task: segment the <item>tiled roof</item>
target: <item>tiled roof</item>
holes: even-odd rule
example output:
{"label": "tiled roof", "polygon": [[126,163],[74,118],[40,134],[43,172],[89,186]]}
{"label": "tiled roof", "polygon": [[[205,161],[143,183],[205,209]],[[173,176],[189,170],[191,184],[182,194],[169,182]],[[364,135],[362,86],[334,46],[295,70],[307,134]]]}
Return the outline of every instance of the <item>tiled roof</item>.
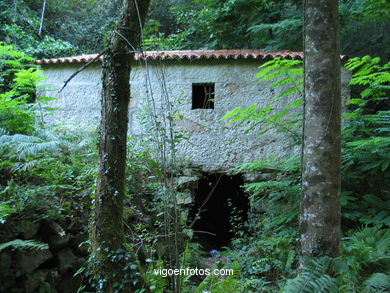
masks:
{"label": "tiled roof", "polygon": [[[245,49],[239,50],[191,50],[169,51],[148,51],[141,53],[135,53],[135,60],[150,60],[154,61],[159,60],[187,60],[210,59],[262,59],[280,57],[284,59],[303,59],[303,53],[301,52],[286,51],[268,52],[257,50]],[[35,64],[46,64],[69,63],[85,63],[90,61],[97,57],[97,54],[92,54],[88,55],[67,57],[37,60]],[[104,56],[100,56],[95,62],[101,62]]]}

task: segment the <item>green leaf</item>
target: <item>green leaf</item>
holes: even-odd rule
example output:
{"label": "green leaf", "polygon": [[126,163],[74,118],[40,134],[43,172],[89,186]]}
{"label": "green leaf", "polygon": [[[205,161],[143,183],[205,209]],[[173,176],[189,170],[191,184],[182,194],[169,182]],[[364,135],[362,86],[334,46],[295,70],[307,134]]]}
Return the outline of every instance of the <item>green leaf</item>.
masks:
{"label": "green leaf", "polygon": [[351,99],[346,102],[349,104],[356,105],[360,105],[358,106],[365,104],[366,102],[366,101],[360,98],[353,98],[355,99]]}
{"label": "green leaf", "polygon": [[9,247],[13,247],[13,249],[30,250],[45,250],[49,248],[47,244],[41,242],[30,240],[26,240],[17,239],[1,244],[0,245],[0,251],[1,251]]}
{"label": "green leaf", "polygon": [[220,119],[222,120],[226,120],[234,116],[235,116],[242,111],[240,106],[238,107],[237,107],[232,110],[226,114]]}

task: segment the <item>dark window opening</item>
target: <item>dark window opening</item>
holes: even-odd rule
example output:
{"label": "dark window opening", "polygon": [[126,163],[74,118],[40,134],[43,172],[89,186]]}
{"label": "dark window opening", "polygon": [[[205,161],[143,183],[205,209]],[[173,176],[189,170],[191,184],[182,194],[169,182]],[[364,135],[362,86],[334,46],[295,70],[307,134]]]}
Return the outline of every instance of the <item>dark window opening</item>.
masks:
{"label": "dark window opening", "polygon": [[192,87],[192,109],[214,109],[214,105],[215,89],[214,83],[210,83],[206,84],[193,84]]}
{"label": "dark window opening", "polygon": [[209,251],[213,249],[219,250],[224,247],[228,246],[234,236],[232,221],[234,219],[236,228],[243,224],[247,219],[247,215],[249,208],[249,201],[241,187],[244,183],[242,176],[238,175],[231,176],[222,174],[205,174],[198,182],[198,186],[195,190],[195,202],[189,213],[190,224],[198,214],[198,218],[193,226],[195,238],[204,248]]}

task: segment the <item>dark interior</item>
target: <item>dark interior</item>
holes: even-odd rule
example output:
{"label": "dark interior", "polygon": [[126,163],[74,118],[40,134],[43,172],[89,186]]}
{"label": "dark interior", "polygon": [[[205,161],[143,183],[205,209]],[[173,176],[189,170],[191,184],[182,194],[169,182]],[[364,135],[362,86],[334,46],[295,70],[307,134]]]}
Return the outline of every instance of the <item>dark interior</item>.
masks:
{"label": "dark interior", "polygon": [[[247,215],[249,204],[248,200],[241,187],[244,183],[243,179],[241,175],[235,175],[231,176],[222,174],[203,174],[203,177],[199,180],[197,189],[195,191],[195,203],[190,212],[189,218],[191,223],[196,216],[201,208],[202,212],[199,215],[200,218],[195,222],[193,228],[196,239],[206,250],[210,250],[215,249],[219,250],[224,247],[229,245],[234,235],[232,231],[232,226],[230,220],[232,214],[233,206],[237,208],[236,210],[242,217],[243,221],[247,220]],[[229,199],[231,203],[230,207],[228,203]],[[215,236],[210,234],[209,233],[215,234]]]}
{"label": "dark interior", "polygon": [[211,84],[193,84],[192,87],[192,109],[214,109],[215,85],[210,83]]}

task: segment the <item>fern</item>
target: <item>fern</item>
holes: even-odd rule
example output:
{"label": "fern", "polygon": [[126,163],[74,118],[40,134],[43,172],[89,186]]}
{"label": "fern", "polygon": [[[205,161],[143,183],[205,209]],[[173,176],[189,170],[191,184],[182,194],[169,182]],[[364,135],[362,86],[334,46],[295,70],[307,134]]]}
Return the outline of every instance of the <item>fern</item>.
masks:
{"label": "fern", "polygon": [[387,88],[386,84],[390,82],[390,64],[389,62],[383,65],[384,66],[380,65],[380,58],[371,58],[370,56],[366,56],[361,58],[353,58],[348,60],[345,66],[346,69],[351,71],[356,70],[350,83],[352,85],[358,85],[369,86],[365,93],[362,95],[365,97],[369,97],[374,94],[384,96]]}
{"label": "fern", "polygon": [[0,245],[0,251],[1,251],[11,246],[14,251],[16,249],[21,250],[46,250],[48,249],[48,245],[44,243],[31,240],[26,240],[17,239],[1,244]]}
{"label": "fern", "polygon": [[0,202],[0,224],[2,224],[6,222],[6,218],[11,215],[15,212],[15,209],[11,207],[11,206],[3,202]]}
{"label": "fern", "polygon": [[[278,93],[273,99],[275,102],[281,98],[285,98],[288,100],[282,108],[269,105],[259,109],[256,105],[252,105],[245,109],[239,107],[234,109],[223,116],[221,120],[228,120],[228,124],[235,123],[246,127],[245,134],[255,130],[261,135],[270,131],[283,132],[288,133],[295,143],[299,143],[300,139],[301,119],[303,113],[299,110],[303,103],[303,81],[302,76],[303,74],[302,61],[296,60],[286,60],[279,58],[275,58],[270,61],[266,62],[259,67],[260,72],[256,74],[260,82],[270,82],[270,86],[278,89]],[[291,95],[294,95],[291,100]]]}
{"label": "fern", "polygon": [[390,226],[390,203],[388,199],[390,191],[387,183],[390,179],[389,167],[390,163],[390,111],[381,111],[388,101],[390,73],[390,63],[380,65],[380,58],[365,57],[350,59],[346,65],[346,69],[355,71],[352,76],[351,85],[360,87],[360,97],[351,99],[349,103],[353,111],[343,116],[348,119],[343,130],[343,160],[342,164],[344,193],[353,198],[354,203],[343,205],[343,216],[353,221],[357,221],[364,224],[385,225]]}
{"label": "fern", "polygon": [[155,264],[151,263],[148,270],[145,275],[144,278],[146,282],[149,287],[148,289],[152,292],[155,293],[165,293],[168,286],[168,279],[160,274],[154,274],[154,270],[156,269],[163,268],[164,264],[164,263],[160,258]]}
{"label": "fern", "polygon": [[[182,269],[183,268],[189,267],[191,258],[191,251],[190,244],[187,242],[185,246],[185,248],[182,254],[182,255],[180,264]],[[188,276],[184,275],[180,275],[180,282],[181,286],[180,287],[184,289],[186,288],[190,280],[191,276],[189,274]]]}
{"label": "fern", "polygon": [[238,262],[233,262],[230,267],[233,271],[233,275],[225,276],[216,276],[212,274],[208,275],[194,290],[193,292],[196,293],[210,292],[211,293],[233,293],[242,292],[242,283],[239,278],[240,275],[239,270],[240,268]]}
{"label": "fern", "polygon": [[329,267],[330,262],[330,258],[323,258],[319,259],[314,259],[308,262],[307,266],[306,271],[302,273],[296,278],[288,281],[286,286],[283,288],[282,292],[286,293],[293,292],[305,292],[309,293],[322,292],[330,292],[331,289],[335,287],[335,280],[326,273]]}
{"label": "fern", "polygon": [[389,274],[379,273],[373,273],[368,279],[363,282],[362,291],[364,293],[372,293],[385,292],[389,292],[390,290],[390,276]]}
{"label": "fern", "polygon": [[361,229],[354,232],[348,237],[344,238],[342,244],[342,256],[333,259],[328,257],[314,258],[309,261],[305,271],[296,278],[288,281],[287,285],[283,288],[282,292],[360,292],[388,292],[390,288],[390,230],[385,230],[378,226]]}
{"label": "fern", "polygon": [[41,129],[34,135],[25,135],[21,134],[9,135],[0,135],[0,153],[3,152],[4,156],[16,161],[13,167],[13,171],[25,171],[39,165],[55,160],[68,160],[71,155],[91,157],[95,156],[91,148],[93,136],[87,135],[85,131],[82,132],[77,129],[50,130],[46,129]]}

